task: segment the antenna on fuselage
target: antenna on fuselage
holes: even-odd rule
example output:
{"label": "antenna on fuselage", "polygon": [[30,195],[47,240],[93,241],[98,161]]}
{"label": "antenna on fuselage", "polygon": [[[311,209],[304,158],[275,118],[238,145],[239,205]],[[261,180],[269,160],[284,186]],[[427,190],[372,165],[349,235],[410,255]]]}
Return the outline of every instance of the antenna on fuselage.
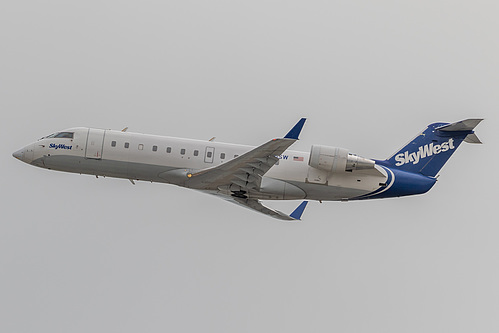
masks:
{"label": "antenna on fuselage", "polygon": [[126,127],[122,129],[121,132],[126,132],[128,129],[128,127]]}
{"label": "antenna on fuselage", "polygon": [[212,138],[207,141],[213,142],[216,138],[217,137],[212,137]]}

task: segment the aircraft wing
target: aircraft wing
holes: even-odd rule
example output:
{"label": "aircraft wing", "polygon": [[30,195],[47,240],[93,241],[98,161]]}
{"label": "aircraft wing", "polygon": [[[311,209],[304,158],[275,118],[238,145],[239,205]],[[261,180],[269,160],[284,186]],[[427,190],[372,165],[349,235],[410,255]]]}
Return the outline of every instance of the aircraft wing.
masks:
{"label": "aircraft wing", "polygon": [[260,200],[254,199],[249,199],[234,197],[228,197],[224,196],[224,199],[228,201],[236,204],[243,207],[251,209],[272,217],[278,219],[285,221],[300,221],[303,213],[309,201],[303,201],[292,213],[288,215],[282,212],[268,207],[262,204]]}
{"label": "aircraft wing", "polygon": [[[240,187],[243,192],[253,189],[259,189],[262,177],[278,160],[277,156],[281,155],[287,148],[297,141],[306,119],[302,118],[283,138],[274,139],[240,156],[220,165],[202,170],[188,175],[187,187],[198,189],[217,189],[221,186],[234,185]],[[245,204],[249,207],[252,205],[256,207],[254,202]],[[258,210],[260,209],[252,208]]]}

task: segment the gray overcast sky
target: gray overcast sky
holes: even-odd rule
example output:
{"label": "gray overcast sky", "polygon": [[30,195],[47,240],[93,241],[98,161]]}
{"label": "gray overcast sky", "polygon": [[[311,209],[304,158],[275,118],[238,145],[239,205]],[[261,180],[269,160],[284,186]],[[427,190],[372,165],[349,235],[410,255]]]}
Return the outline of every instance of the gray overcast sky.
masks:
{"label": "gray overcast sky", "polygon": [[[1,139],[0,306],[0,332],[490,332],[499,330],[499,226],[493,205],[497,200],[499,80],[498,1],[167,1],[27,1],[4,1],[0,6],[0,79]],[[340,146],[367,157],[386,158],[431,122],[479,117],[487,118],[476,130],[484,145],[463,145],[442,171],[437,186],[425,196],[365,202],[309,204],[302,223],[288,225],[209,196],[173,186],[108,179],[53,172],[28,166],[12,158],[11,152],[45,135],[72,126],[90,126],[166,135],[257,145],[285,133],[303,115],[309,119],[295,148],[307,152],[312,144]],[[269,202],[271,206],[290,212],[298,202]]]}

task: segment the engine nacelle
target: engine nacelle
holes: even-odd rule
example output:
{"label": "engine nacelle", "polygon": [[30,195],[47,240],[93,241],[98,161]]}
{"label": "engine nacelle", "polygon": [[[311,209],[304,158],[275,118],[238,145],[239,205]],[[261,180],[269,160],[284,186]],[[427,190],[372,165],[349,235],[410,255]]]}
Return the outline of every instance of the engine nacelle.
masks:
{"label": "engine nacelle", "polygon": [[312,167],[325,171],[334,173],[345,172],[351,172],[354,170],[362,170],[374,168],[375,162],[372,160],[368,159],[349,153],[348,150],[341,148],[317,145],[312,145],[310,154],[309,165]]}

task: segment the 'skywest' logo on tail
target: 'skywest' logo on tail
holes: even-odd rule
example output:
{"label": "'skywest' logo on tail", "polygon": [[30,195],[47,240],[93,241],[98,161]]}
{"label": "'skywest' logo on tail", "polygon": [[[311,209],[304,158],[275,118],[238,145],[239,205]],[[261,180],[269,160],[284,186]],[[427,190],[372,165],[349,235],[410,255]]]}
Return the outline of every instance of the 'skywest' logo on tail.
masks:
{"label": "'skywest' logo on tail", "polygon": [[397,161],[396,166],[401,166],[408,163],[419,164],[420,160],[428,157],[433,155],[437,155],[446,151],[455,149],[454,143],[454,139],[450,138],[449,140],[440,144],[436,144],[432,143],[421,146],[418,149],[418,151],[410,153],[408,151],[396,155],[395,160]]}

